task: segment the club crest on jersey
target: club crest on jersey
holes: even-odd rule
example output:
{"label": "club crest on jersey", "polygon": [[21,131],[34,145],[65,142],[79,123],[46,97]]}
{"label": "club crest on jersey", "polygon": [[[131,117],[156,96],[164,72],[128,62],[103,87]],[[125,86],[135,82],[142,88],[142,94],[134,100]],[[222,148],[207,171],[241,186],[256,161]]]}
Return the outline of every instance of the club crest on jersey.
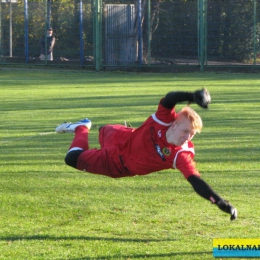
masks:
{"label": "club crest on jersey", "polygon": [[164,147],[162,150],[163,154],[166,156],[170,156],[171,154],[171,149],[168,147]]}

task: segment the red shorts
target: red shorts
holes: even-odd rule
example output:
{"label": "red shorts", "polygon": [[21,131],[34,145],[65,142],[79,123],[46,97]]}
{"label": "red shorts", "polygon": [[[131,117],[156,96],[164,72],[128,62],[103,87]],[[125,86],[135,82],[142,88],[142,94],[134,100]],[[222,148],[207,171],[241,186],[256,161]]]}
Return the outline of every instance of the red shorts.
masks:
{"label": "red shorts", "polygon": [[113,178],[117,178],[129,176],[133,176],[124,166],[121,158],[117,152],[118,145],[120,145],[134,129],[120,125],[106,125],[100,129],[99,136],[100,149],[90,149],[83,152],[79,157],[77,163],[77,169],[80,170],[85,171],[96,174],[105,175]]}

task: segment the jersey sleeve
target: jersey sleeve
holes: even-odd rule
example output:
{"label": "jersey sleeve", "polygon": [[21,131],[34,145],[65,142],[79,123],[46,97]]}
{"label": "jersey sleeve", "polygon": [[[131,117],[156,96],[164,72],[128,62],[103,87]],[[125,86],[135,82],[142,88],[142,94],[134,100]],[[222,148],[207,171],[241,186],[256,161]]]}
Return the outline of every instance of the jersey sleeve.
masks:
{"label": "jersey sleeve", "polygon": [[183,175],[186,179],[192,175],[196,175],[196,176],[200,177],[200,173],[199,172],[196,168],[196,164],[193,159],[194,155],[192,152],[184,151],[179,153],[176,159],[176,167]]}
{"label": "jersey sleeve", "polygon": [[158,108],[154,115],[159,120],[167,124],[172,123],[176,118],[177,114],[174,108],[173,109],[165,108],[161,103],[161,101],[164,99],[162,98],[159,103]]}

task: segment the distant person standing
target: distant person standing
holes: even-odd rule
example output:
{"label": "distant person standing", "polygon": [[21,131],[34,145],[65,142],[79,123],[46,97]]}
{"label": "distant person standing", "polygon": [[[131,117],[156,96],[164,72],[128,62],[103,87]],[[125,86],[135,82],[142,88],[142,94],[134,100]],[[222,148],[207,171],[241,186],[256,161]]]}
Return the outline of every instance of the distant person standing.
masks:
{"label": "distant person standing", "polygon": [[[53,50],[55,43],[55,37],[53,35],[53,29],[51,28],[50,27],[47,31],[47,60],[53,61]],[[40,41],[41,51],[40,56],[40,60],[45,60],[45,45],[46,41],[45,36],[43,36]]]}

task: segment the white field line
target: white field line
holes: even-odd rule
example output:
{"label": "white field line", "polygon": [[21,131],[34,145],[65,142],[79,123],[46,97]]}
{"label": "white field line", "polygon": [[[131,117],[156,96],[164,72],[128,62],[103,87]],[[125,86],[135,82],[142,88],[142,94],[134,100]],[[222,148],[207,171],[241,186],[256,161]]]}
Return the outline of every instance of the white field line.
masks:
{"label": "white field line", "polygon": [[28,136],[15,138],[11,138],[9,141],[8,138],[4,140],[1,140],[0,143],[9,143],[17,141],[21,141],[33,138],[40,136],[55,134],[58,134],[55,132],[43,132],[39,133],[35,135]]}

